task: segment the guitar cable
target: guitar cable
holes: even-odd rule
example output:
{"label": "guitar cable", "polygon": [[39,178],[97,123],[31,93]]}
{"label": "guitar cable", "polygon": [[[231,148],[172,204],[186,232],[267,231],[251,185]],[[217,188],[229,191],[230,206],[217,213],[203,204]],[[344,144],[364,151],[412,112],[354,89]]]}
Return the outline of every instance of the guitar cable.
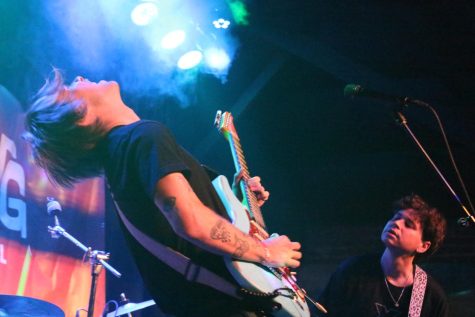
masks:
{"label": "guitar cable", "polygon": [[272,292],[265,292],[253,291],[243,288],[239,288],[239,293],[245,296],[251,296],[263,298],[274,298],[280,295],[289,297],[288,296],[281,293],[279,292],[283,290],[284,290],[292,293],[292,289],[288,288],[280,288],[276,289]]}
{"label": "guitar cable", "polygon": [[272,300],[276,297],[280,295],[279,290],[282,289],[277,289],[272,292],[265,293],[267,292],[252,291],[244,288],[240,288],[239,291],[240,295],[241,295],[251,303],[257,306],[261,309],[261,313],[263,317],[268,316],[266,311],[277,311],[283,308],[281,304]]}

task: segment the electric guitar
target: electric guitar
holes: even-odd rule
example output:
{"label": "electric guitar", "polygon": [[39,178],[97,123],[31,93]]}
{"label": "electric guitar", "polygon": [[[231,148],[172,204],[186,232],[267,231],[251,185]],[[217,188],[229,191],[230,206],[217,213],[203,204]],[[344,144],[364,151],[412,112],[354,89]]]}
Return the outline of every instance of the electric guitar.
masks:
{"label": "electric guitar", "polygon": [[[246,183],[250,176],[239,139],[233,121],[232,113],[218,111],[215,120],[215,125],[229,143],[231,150],[236,171],[242,171],[242,180],[239,185],[243,196],[242,202],[236,198],[225,176],[219,176],[213,181],[213,185],[224,205],[233,225],[243,232],[261,241],[269,238],[257,199]],[[225,258],[226,266],[237,282],[244,288],[263,293],[275,293],[280,294],[273,299],[281,305],[281,309],[272,313],[273,316],[280,317],[288,316],[303,317],[310,316],[306,298],[318,307],[318,303],[309,298],[304,290],[297,285],[295,277],[287,267],[273,268],[251,262],[230,258]]]}

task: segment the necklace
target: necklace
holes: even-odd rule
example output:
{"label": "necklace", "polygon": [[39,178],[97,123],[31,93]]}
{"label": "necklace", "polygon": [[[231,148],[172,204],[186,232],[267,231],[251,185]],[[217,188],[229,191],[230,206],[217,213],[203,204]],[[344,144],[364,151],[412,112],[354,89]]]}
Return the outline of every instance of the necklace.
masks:
{"label": "necklace", "polygon": [[[407,285],[404,286],[397,300],[396,301],[392,294],[387,281],[387,280],[386,276],[384,279],[385,283],[386,286],[389,294],[393,302],[395,307],[399,307],[399,303],[402,297],[407,286]],[[405,285],[407,282],[408,278],[406,278],[406,280]]]}

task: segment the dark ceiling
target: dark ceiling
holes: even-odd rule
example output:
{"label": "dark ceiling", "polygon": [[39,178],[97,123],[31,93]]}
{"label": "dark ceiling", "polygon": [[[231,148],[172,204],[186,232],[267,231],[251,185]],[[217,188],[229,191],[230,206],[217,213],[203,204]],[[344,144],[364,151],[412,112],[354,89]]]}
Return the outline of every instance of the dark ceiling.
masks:
{"label": "dark ceiling", "polygon": [[[459,215],[460,210],[455,201],[404,130],[394,123],[391,105],[369,100],[348,100],[343,97],[343,87],[349,83],[358,83],[365,87],[389,94],[414,97],[427,102],[437,110],[445,127],[467,187],[473,189],[475,173],[471,163],[475,150],[473,139],[475,131],[475,95],[473,87],[475,82],[475,6],[467,1],[304,1],[297,2],[268,0],[251,2],[250,6],[251,18],[250,26],[239,31],[243,44],[239,58],[233,67],[247,70],[232,70],[230,84],[238,86],[237,74],[254,74],[240,85],[243,94],[255,92],[255,82],[249,85],[249,80],[271,77],[249,104],[242,118],[254,133],[250,132],[246,139],[256,142],[256,160],[265,157],[263,167],[274,161],[271,175],[277,169],[285,178],[279,191],[289,187],[294,195],[305,195],[303,216],[308,216],[308,208],[318,209],[316,221],[329,217],[350,217],[353,222],[357,217],[380,219],[379,212],[389,200],[402,193],[413,191],[425,194],[450,211],[451,216]],[[410,126],[466,205],[467,203],[450,162],[435,118],[428,109],[410,108],[403,110]],[[368,200],[378,201],[369,207],[370,211],[365,210]],[[265,134],[256,138],[256,131],[264,130]],[[366,212],[352,214],[350,210]],[[314,203],[309,197],[318,198]]]}
{"label": "dark ceiling", "polygon": [[[191,107],[181,108],[170,98],[131,95],[124,86],[124,98],[144,117],[163,120],[171,127],[178,139],[198,157],[228,175],[232,173],[232,165],[224,143],[211,126],[216,109],[230,110],[234,113],[252,171],[263,176],[271,188],[282,222],[291,209],[298,209],[297,214],[318,221],[332,221],[333,216],[380,220],[379,210],[386,207],[389,201],[406,192],[421,192],[446,208],[451,217],[461,216],[459,208],[438,177],[403,130],[392,119],[392,105],[364,99],[350,100],[343,98],[343,87],[350,82],[385,93],[412,97],[426,101],[439,112],[468,188],[473,191],[475,171],[473,167],[475,120],[473,108],[475,103],[475,6],[469,1],[311,1],[258,0],[247,1],[250,25],[233,30],[241,44],[226,83],[204,74],[189,92],[193,102]],[[66,56],[54,56],[48,53],[55,46],[54,27],[38,13],[41,5],[26,1],[3,1],[0,35],[0,83],[9,89],[26,108],[30,96],[41,83],[51,64],[81,73],[81,66],[69,64]],[[429,111],[410,107],[404,110],[409,123],[462,199],[467,204],[450,162],[434,117]],[[26,32],[22,25],[37,25],[41,32],[34,36]],[[42,40],[45,50],[32,50],[29,46]],[[108,76],[120,81],[115,75],[112,66]],[[117,68],[124,67],[116,60]],[[93,52],[81,51],[85,56]]]}

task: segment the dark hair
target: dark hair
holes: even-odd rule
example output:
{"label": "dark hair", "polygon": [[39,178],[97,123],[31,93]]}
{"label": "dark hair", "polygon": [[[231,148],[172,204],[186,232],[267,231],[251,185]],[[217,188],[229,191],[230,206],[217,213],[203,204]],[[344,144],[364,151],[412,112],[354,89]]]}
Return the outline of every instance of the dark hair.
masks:
{"label": "dark hair", "polygon": [[419,259],[432,254],[441,246],[446,234],[446,221],[442,214],[437,209],[432,207],[417,194],[412,194],[403,197],[393,204],[393,212],[396,213],[401,210],[410,209],[414,210],[416,216],[421,224],[423,241],[430,241],[431,243],[430,248],[425,253],[416,255],[416,258]]}
{"label": "dark hair", "polygon": [[99,152],[96,145],[105,133],[102,125],[99,121],[87,126],[83,126],[76,124],[85,116],[87,109],[82,100],[72,98],[65,89],[63,76],[58,69],[53,69],[54,80],[47,79],[43,86],[34,97],[25,119],[25,127],[27,131],[23,136],[31,145],[36,163],[46,171],[49,178],[55,183],[68,188],[82,179],[99,175],[102,171],[101,161],[99,157]]}

